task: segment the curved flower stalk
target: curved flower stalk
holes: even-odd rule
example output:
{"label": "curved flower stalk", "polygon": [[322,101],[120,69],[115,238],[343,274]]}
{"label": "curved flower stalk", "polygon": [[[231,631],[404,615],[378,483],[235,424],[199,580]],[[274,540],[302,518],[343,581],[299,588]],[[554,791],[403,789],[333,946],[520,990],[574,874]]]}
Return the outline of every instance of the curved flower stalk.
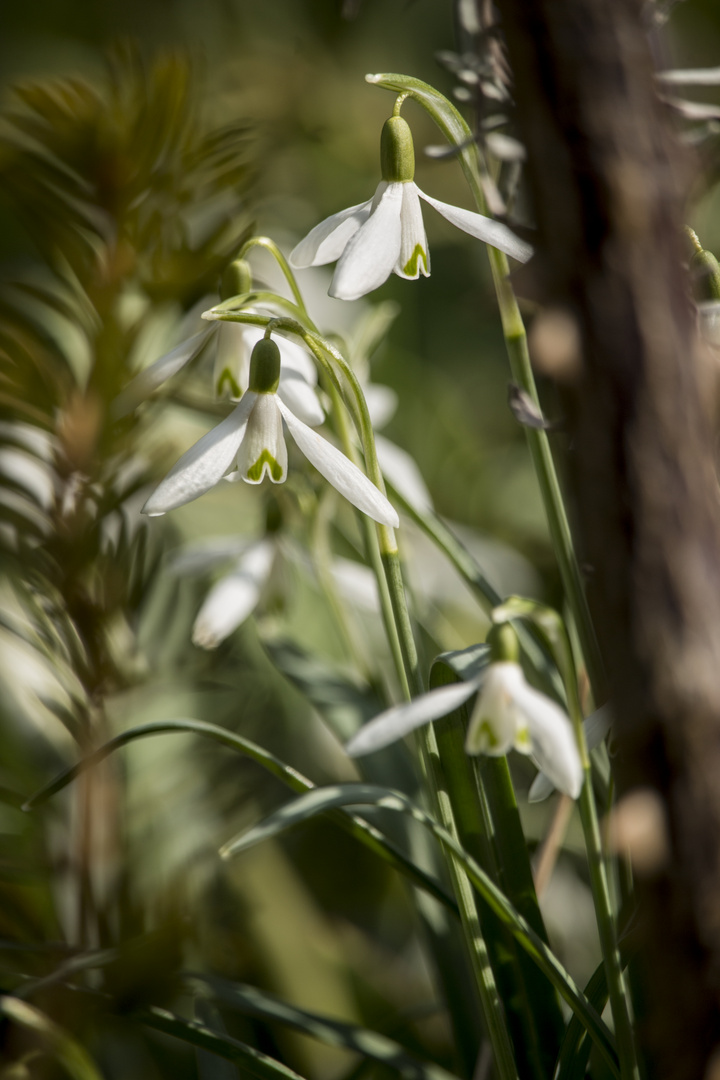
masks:
{"label": "curved flower stalk", "polygon": [[268,475],[273,483],[284,482],[287,472],[287,450],[283,433],[283,420],[299,449],[325,478],[356,507],[381,524],[395,526],[399,524],[397,514],[386,498],[365,475],[338,450],[295,415],[278,394],[280,371],[280,350],[272,339],[264,338],[254,347],[251,364],[249,388],[231,414],[185,453],[146,502],[142,511],[150,516],[159,516],[188,502],[207,492],[236,465],[240,480],[257,485]]}
{"label": "curved flower stalk", "polygon": [[574,798],[578,797],[583,783],[583,770],[570,718],[551,699],[528,685],[519,664],[511,661],[498,661],[489,665],[481,675],[474,679],[429,691],[409,703],[391,708],[366,725],[345,747],[350,756],[362,756],[380,749],[430,721],[447,715],[477,693],[477,700],[471,714],[466,743],[467,753],[501,756],[513,748],[529,756],[555,787]]}
{"label": "curved flower stalk", "polygon": [[329,291],[330,295],[345,300],[355,300],[382,285],[392,272],[405,279],[416,279],[421,275],[430,276],[430,261],[420,202],[424,200],[459,229],[495,247],[521,262],[527,261],[533,252],[531,246],[521,240],[506,226],[486,216],[444,203],[425,194],[414,182],[414,149],[409,125],[396,113],[384,125],[381,138],[382,179],[372,199],[339,212],[317,225],[293,250],[289,260],[296,269],[321,265],[338,260]]}

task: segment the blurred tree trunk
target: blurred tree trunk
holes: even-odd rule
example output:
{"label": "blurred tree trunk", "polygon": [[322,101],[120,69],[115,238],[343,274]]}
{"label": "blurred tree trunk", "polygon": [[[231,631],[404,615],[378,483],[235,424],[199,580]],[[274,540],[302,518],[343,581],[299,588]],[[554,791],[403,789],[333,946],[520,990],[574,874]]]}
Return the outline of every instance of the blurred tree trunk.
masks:
{"label": "blurred tree trunk", "polygon": [[528,172],[540,236],[534,276],[546,311],[562,312],[558,348],[577,334],[577,371],[565,373],[564,395],[571,431],[570,478],[580,551],[589,568],[590,600],[609,675],[617,736],[616,778],[621,797],[639,789],[652,792],[643,805],[650,812],[634,821],[648,845],[661,841],[665,828],[670,852],[636,875],[641,904],[639,1024],[652,1076],[685,1080],[717,1074],[707,1068],[720,1039],[720,521],[707,388],[703,380],[684,264],[682,217],[687,164],[657,95],[640,0],[498,0],[513,77],[519,124],[528,152]]}

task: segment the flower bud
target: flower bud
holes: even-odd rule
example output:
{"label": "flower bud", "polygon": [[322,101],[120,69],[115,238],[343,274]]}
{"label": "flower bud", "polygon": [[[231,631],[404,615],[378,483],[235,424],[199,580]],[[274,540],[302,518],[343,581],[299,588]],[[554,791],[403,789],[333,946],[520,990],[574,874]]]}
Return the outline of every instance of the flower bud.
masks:
{"label": "flower bud", "polygon": [[250,363],[249,390],[259,394],[275,393],[278,389],[281,361],[280,351],[276,343],[270,338],[264,338],[257,342],[252,351]]}
{"label": "flower bud", "polygon": [[238,295],[244,295],[252,290],[252,270],[245,259],[237,259],[227,266],[222,275],[220,285],[220,296],[222,301]]}
{"label": "flower bud", "polygon": [[381,164],[383,180],[391,183],[412,181],[414,177],[415,162],[414,157],[414,147],[410,128],[406,121],[400,116],[393,116],[386,121],[383,127],[381,135]]}

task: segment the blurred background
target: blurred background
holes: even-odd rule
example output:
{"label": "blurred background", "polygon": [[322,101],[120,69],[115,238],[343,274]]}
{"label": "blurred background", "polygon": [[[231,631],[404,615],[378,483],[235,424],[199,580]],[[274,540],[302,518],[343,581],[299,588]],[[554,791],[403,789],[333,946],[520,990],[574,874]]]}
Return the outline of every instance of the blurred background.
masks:
{"label": "blurred background", "polygon": [[[307,1076],[329,1078],[391,1072],[244,1008],[221,1009],[188,993],[183,971],[208,972],[260,988],[300,1007],[383,1031],[415,1053],[467,1076],[469,1062],[449,1024],[408,885],[387,865],[329,822],[306,825],[227,864],[217,858],[220,845],[289,797],[287,790],[256,763],[187,731],[134,741],[27,814],[24,800],[84,753],[138,724],[187,718],[218,724],[263,746],[317,783],[359,778],[340,743],[397,694],[373,594],[361,564],[362,536],[351,510],[306,471],[296,470],[282,490],[227,484],[165,518],[147,521],[138,512],[149,492],[184,450],[228,411],[212,392],[212,343],[188,370],[122,417],[113,403],[132,377],[202,326],[198,313],[217,301],[220,273],[253,231],[272,236],[286,252],[323,217],[369,198],[379,180],[379,132],[394,99],[363,80],[367,72],[396,71],[420,77],[451,95],[456,80],[436,53],[457,49],[455,10],[449,0],[268,0],[40,1],[3,8],[0,65],[0,970],[3,990],[20,994],[86,1046],[104,1077],[237,1077],[237,1068],[156,1029],[147,1010],[165,1007],[252,1044]],[[508,372],[485,251],[427,209],[433,276],[413,283],[393,277],[375,295],[349,305],[326,297],[330,270],[300,272],[311,314],[322,330],[339,336],[367,379],[390,388],[398,399],[382,435],[413,455],[439,516],[448,521],[501,594],[518,591],[559,603],[558,582],[523,432],[507,405]],[[448,562],[404,519],[401,535],[425,659],[484,639],[487,618]],[[598,959],[577,823],[571,820],[563,853],[543,900],[551,939],[574,976],[583,982]],[[273,563],[253,615],[211,650],[192,644],[193,624],[209,590],[268,529]],[[689,0],[675,6],[657,41],[666,66],[718,66],[720,11],[713,0]],[[440,140],[424,114],[410,103],[403,111],[415,134],[418,186],[441,200],[472,208],[458,163],[422,153]],[[3,1024],[3,1078],[60,1075],[52,1039],[15,1022]],[[720,251],[719,193],[698,179],[689,218],[707,247]],[[412,766],[400,747],[368,778],[413,790]],[[555,805],[522,808],[531,845],[543,838]],[[251,260],[258,281],[283,289],[269,255],[259,251]],[[533,769],[515,761],[519,791],[527,790]],[[547,416],[559,416],[550,387],[542,387]],[[713,89],[693,95],[717,104]]]}

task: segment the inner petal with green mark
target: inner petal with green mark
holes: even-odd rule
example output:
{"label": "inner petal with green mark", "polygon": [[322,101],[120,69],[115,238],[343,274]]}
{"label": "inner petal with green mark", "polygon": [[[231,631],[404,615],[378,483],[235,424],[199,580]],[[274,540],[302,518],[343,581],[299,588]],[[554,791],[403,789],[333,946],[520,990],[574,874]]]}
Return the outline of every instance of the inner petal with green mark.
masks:
{"label": "inner petal with green mark", "polygon": [[491,721],[487,719],[482,719],[477,726],[474,736],[474,743],[479,753],[487,753],[491,752],[499,746],[499,741]]}
{"label": "inner petal with green mark", "polygon": [[422,260],[422,271],[424,276],[428,276],[428,268],[427,253],[420,244],[416,244],[415,248],[406,264],[403,268],[404,273],[409,277],[417,278],[420,272],[418,264],[418,260]]}
{"label": "inner petal with green mark", "polygon": [[267,474],[273,483],[284,482],[287,471],[287,450],[284,439],[281,414],[278,408],[275,395],[271,393],[258,394],[249,418],[245,436],[239,450],[237,461],[240,474],[247,483],[260,483]]}
{"label": "inner petal with green mark", "polygon": [[239,399],[242,395],[242,391],[238,383],[229,368],[225,366],[216,381],[216,395],[222,396],[226,386],[230,397]]}
{"label": "inner petal with green mark", "polygon": [[267,449],[264,449],[260,456],[250,468],[246,471],[245,478],[253,482],[258,483],[262,480],[264,472],[266,468],[273,482],[277,483],[283,481],[283,470],[281,466],[270,453]]}
{"label": "inner petal with green mark", "polygon": [[404,278],[415,279],[420,275],[429,276],[429,262],[428,249],[420,202],[415,184],[411,182],[407,182],[402,185],[401,225],[401,242],[399,255],[395,268],[395,273]]}

